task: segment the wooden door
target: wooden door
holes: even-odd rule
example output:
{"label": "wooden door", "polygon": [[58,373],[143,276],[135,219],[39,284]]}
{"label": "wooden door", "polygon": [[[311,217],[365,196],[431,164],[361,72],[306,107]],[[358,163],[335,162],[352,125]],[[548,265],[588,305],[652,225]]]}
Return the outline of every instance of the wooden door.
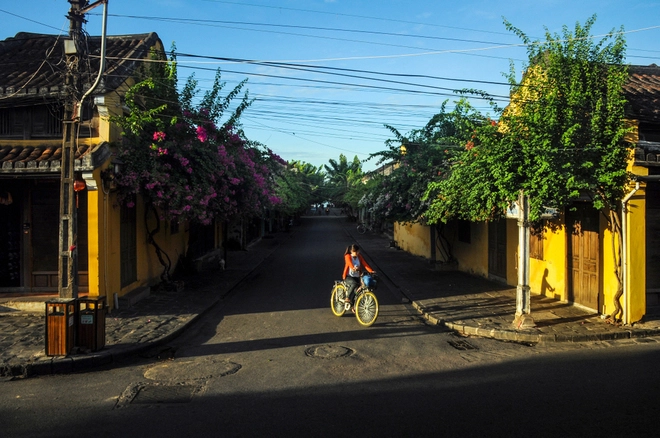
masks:
{"label": "wooden door", "polygon": [[569,211],[567,215],[567,224],[570,232],[568,248],[568,271],[569,275],[568,282],[568,300],[594,310],[599,311],[599,266],[600,262],[599,255],[599,232],[598,213],[591,205],[585,204],[576,205],[576,211]]}
{"label": "wooden door", "polygon": [[488,229],[488,270],[489,274],[506,280],[506,220],[502,219],[494,222],[489,222]]}
{"label": "wooden door", "polygon": [[[646,186],[646,236],[645,240],[646,258],[646,315],[656,315],[660,314],[660,269],[656,269],[660,264],[660,183],[656,182],[649,182]],[[653,175],[657,175],[658,171],[651,170]]]}
{"label": "wooden door", "polygon": [[22,191],[16,186],[11,186],[3,181],[3,185],[0,185],[0,196],[4,200],[0,204],[0,288],[6,288],[13,287],[17,288],[22,286],[21,276],[23,271],[22,266],[22,244],[23,240],[22,221],[22,212],[23,206],[21,201],[23,197]]}

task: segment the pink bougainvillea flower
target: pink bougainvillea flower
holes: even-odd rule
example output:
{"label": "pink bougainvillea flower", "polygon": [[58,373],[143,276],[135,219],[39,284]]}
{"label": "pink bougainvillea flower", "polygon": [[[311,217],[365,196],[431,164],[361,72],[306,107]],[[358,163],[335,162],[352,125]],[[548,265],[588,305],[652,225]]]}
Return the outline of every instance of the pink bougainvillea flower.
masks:
{"label": "pink bougainvillea flower", "polygon": [[165,132],[160,131],[156,131],[153,135],[153,140],[156,141],[162,141],[164,140],[166,136]]}
{"label": "pink bougainvillea flower", "polygon": [[196,130],[197,134],[197,138],[198,138],[200,142],[204,142],[207,140],[208,136],[208,135],[204,127],[200,126],[198,126]]}

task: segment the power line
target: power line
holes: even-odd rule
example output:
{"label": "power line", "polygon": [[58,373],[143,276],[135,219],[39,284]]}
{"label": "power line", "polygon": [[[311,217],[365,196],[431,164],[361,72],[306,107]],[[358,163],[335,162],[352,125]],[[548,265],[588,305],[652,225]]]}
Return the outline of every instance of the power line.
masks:
{"label": "power line", "polygon": [[268,5],[263,5],[225,1],[221,0],[203,0],[208,2],[230,4],[242,6],[246,6],[266,8],[282,10],[287,10],[338,16],[382,21],[391,22],[395,22],[407,24],[422,25],[432,27],[478,32],[491,34],[510,35],[510,33],[490,31],[442,25],[418,22],[396,19],[392,19],[359,15],[332,12],[303,9]]}
{"label": "power line", "polygon": [[[276,28],[299,29],[364,34],[383,36],[393,36],[399,38],[410,38],[472,43],[479,44],[493,44],[504,45],[505,43],[478,40],[422,35],[418,35],[358,29],[335,28],[327,27],[297,25],[235,21],[188,18],[178,18],[151,16],[123,15],[124,14],[109,14],[109,16],[121,18],[141,19],[151,21],[162,21],[179,23],[184,24],[199,24],[206,25],[213,24],[232,25],[230,28],[236,29],[255,30],[236,27],[236,25],[270,27]],[[322,36],[298,34],[291,34],[297,36],[304,36],[322,38],[329,38],[326,36]],[[373,42],[357,41],[360,42],[371,43]],[[405,47],[414,48],[407,46],[400,46]],[[511,34],[506,35],[511,36]]]}

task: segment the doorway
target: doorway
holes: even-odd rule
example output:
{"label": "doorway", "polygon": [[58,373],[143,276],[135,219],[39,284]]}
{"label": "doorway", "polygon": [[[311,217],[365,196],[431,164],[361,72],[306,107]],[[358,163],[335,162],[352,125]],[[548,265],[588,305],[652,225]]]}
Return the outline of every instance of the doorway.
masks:
{"label": "doorway", "polygon": [[600,289],[599,278],[599,267],[600,263],[599,252],[599,219],[598,212],[589,204],[574,204],[575,211],[567,211],[567,228],[569,232],[568,253],[568,300],[574,303],[596,311],[599,311],[599,293]]}

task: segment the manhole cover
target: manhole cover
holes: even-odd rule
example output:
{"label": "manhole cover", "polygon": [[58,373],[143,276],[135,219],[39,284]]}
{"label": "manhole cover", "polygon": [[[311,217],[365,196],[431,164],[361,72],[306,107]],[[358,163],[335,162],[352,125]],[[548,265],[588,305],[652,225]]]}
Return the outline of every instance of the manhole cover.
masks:
{"label": "manhole cover", "polygon": [[158,364],[145,372],[145,377],[151,380],[159,380],[163,381],[174,380],[182,381],[201,380],[206,380],[213,377],[221,377],[233,374],[237,372],[241,369],[241,365],[227,360],[215,360],[211,358],[206,358],[202,359],[191,359],[185,360],[181,359],[177,359]]}
{"label": "manhole cover", "polygon": [[325,359],[330,359],[335,358],[346,357],[354,354],[354,350],[346,347],[341,346],[325,345],[317,346],[310,347],[305,350],[305,354],[310,357]]}
{"label": "manhole cover", "polygon": [[478,348],[464,340],[451,340],[447,342],[453,347],[458,350],[475,350]]}

